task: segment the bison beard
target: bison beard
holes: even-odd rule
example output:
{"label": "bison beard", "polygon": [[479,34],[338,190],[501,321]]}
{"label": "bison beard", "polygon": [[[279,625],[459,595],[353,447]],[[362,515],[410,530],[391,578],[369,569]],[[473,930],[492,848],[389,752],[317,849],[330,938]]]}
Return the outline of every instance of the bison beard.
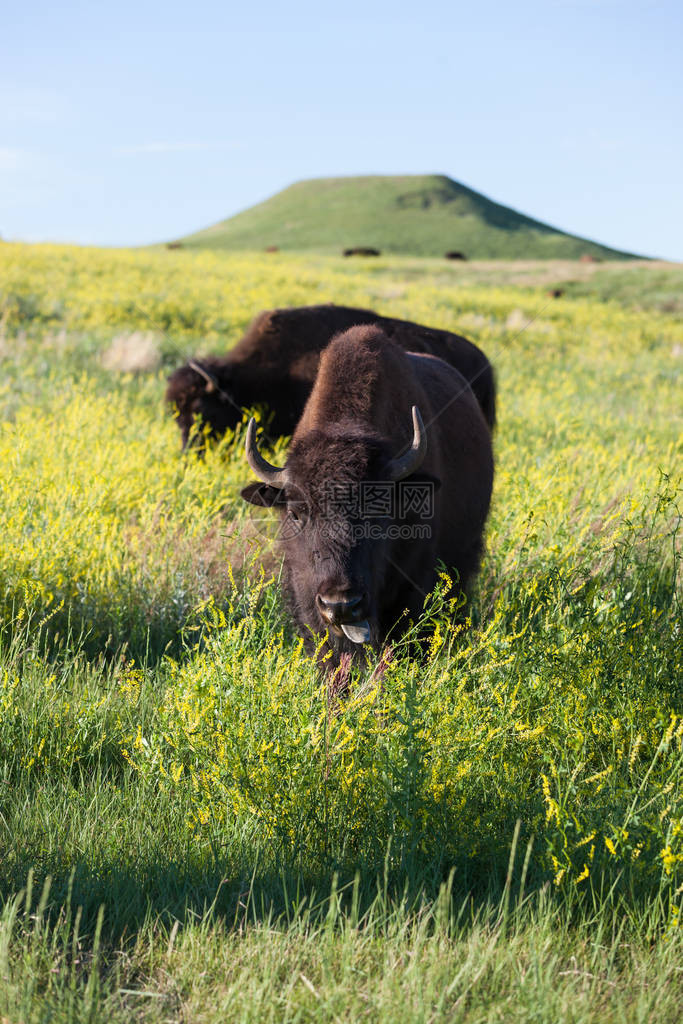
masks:
{"label": "bison beard", "polygon": [[273,414],[270,430],[275,435],[292,434],[311,391],[318,369],[320,354],[333,336],[356,325],[376,324],[404,350],[436,355],[460,371],[470,383],[490,426],[495,424],[495,383],[492,369],[485,355],[470,341],[453,333],[405,321],[382,317],[370,310],[330,305],[263,311],[254,320],[244,336],[227,357],[196,359],[177,369],[169,378],[166,399],[175,409],[184,448],[188,444],[193,425],[199,417],[208,428],[210,436],[219,437],[240,422],[243,410],[265,402]]}
{"label": "bison beard", "polygon": [[[405,615],[418,619],[425,596],[435,585],[439,561],[454,571],[463,589],[478,568],[493,479],[492,433],[464,376],[434,356],[405,353],[377,327],[361,325],[335,338],[322,356],[317,380],[293,437],[285,468],[268,465],[257,449],[253,420],[247,434],[247,458],[258,479],[243,489],[242,496],[253,504],[277,507],[281,516],[281,540],[288,600],[299,630],[313,648],[325,630],[333,656],[325,661],[326,667],[337,666],[342,655],[359,656],[368,642],[376,651],[405,625]],[[401,518],[395,489],[407,484],[429,489],[433,499],[426,530],[416,531],[420,518],[414,509]],[[377,486],[393,489],[393,500],[374,517],[377,532],[367,530],[371,518],[361,504],[350,503],[349,495]],[[344,494],[342,503],[330,500]]]}

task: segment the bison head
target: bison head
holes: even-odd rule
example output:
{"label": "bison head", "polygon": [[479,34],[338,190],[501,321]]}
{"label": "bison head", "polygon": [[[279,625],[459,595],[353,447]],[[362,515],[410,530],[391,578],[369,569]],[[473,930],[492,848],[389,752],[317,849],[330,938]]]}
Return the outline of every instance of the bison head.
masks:
{"label": "bison head", "polygon": [[209,436],[220,437],[228,429],[232,429],[240,422],[242,411],[233,394],[228,368],[214,365],[210,360],[202,362],[191,360],[170,375],[165,399],[176,408],[178,425],[181,432],[183,450],[190,441],[193,425],[198,421],[209,427]]}
{"label": "bison head", "polygon": [[253,504],[279,508],[281,515],[280,539],[284,556],[286,585],[295,617],[305,636],[327,630],[336,652],[356,652],[363,642],[378,648],[406,606],[406,580],[410,581],[410,564],[416,553],[404,531],[410,528],[412,515],[400,513],[397,504],[402,482],[422,483],[423,488],[433,488],[437,481],[425,475],[417,476],[427,450],[426,433],[417,406],[412,409],[413,440],[408,449],[398,456],[385,439],[359,432],[345,424],[308,432],[293,441],[285,468],[274,467],[263,458],[255,441],[255,420],[250,421],[246,441],[247,459],[258,480],[242,489],[242,496]]}

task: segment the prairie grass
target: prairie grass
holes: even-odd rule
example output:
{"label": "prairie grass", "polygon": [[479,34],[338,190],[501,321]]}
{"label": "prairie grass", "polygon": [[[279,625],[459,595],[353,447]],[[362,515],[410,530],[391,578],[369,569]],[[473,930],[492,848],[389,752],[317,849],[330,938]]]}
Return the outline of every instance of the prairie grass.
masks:
{"label": "prairie grass", "polygon": [[[387,262],[375,273],[320,259],[0,246],[4,324],[0,386],[0,855],[0,1019],[19,1021],[463,1020],[674,1021],[680,1017],[683,885],[680,357],[683,327],[675,317],[582,298],[552,300],[533,288],[461,286],[419,263]],[[500,388],[495,494],[482,570],[463,631],[438,588],[425,609],[432,640],[425,659],[398,644],[381,680],[360,672],[345,700],[338,700],[305,656],[283,610],[269,530],[236,497],[246,478],[242,425],[201,459],[180,457],[177,430],[162,404],[165,369],[191,351],[227,349],[259,307],[329,299],[369,306],[469,333],[495,360]],[[153,329],[162,368],[110,369],[101,360],[117,337]]]}

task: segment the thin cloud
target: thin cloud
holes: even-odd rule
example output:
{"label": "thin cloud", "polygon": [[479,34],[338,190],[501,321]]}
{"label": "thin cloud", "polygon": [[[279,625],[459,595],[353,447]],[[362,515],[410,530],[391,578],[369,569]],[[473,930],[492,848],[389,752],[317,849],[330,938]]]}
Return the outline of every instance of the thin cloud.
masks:
{"label": "thin cloud", "polygon": [[113,152],[118,156],[129,156],[179,153],[188,152],[198,152],[214,150],[231,149],[231,150],[244,148],[244,144],[239,142],[228,143],[187,141],[183,142],[172,142],[157,141],[116,147]]}
{"label": "thin cloud", "polygon": [[6,172],[13,171],[22,169],[26,163],[26,154],[24,150],[10,147],[0,147],[0,172]]}

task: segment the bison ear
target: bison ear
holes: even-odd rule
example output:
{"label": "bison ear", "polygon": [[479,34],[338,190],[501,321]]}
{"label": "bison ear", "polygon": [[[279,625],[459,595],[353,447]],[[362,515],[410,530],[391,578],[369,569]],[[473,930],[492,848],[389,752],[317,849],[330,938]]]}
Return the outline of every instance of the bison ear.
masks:
{"label": "bison ear", "polygon": [[259,506],[269,508],[286,504],[286,500],[284,490],[280,488],[276,488],[261,482],[253,481],[244,487],[240,492],[242,497],[250,503]]}

